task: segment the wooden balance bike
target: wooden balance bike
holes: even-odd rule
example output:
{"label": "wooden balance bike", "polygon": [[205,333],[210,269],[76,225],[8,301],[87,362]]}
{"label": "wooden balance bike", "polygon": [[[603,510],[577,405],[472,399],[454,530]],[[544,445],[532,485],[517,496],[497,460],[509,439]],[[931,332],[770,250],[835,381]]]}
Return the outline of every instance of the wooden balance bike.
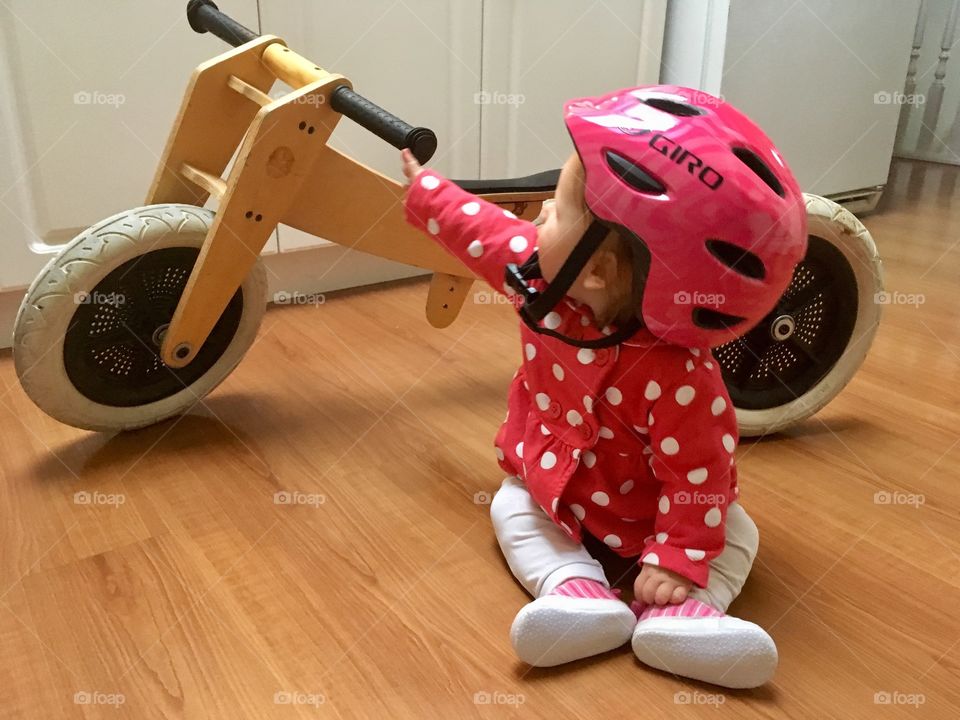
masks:
{"label": "wooden balance bike", "polygon": [[[461,263],[406,224],[403,214],[403,186],[331,148],[326,142],[344,115],[396,147],[409,149],[424,164],[438,146],[433,131],[406,123],[355,92],[346,77],[323,69],[290,49],[278,36],[259,36],[226,16],[210,0],[192,0],[186,8],[192,29],[221,37],[235,48],[199,66],[193,73],[144,206],[118,214],[87,229],[53,258],[30,287],[21,306],[14,331],[14,364],[25,391],[40,408],[59,421],[82,428],[111,431],[140,428],[186,411],[227,377],[254,341],[266,304],[266,276],[259,254],[279,222],[364,252],[434,271],[425,303],[427,320],[437,328],[453,323],[475,278]],[[755,329],[716,350],[745,436],[773,432],[812,414],[836,395],[859,367],[871,343],[879,319],[880,263],[871,235],[851,213],[827,199],[808,194],[809,251],[776,309]],[[559,170],[522,178],[458,182],[466,189],[531,221],[539,215],[542,203],[553,196]],[[278,78],[294,89],[276,100],[268,94]],[[211,196],[219,201],[216,213],[202,207]],[[226,179],[221,177],[235,153],[236,159]]]}

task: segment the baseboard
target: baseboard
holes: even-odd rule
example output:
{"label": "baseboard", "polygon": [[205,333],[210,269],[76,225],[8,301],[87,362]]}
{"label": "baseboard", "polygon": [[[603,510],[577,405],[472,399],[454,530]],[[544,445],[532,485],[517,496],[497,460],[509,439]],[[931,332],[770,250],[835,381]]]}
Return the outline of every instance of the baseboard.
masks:
{"label": "baseboard", "polygon": [[[269,297],[282,303],[296,302],[298,298],[327,292],[427,274],[429,271],[393,262],[334,244],[329,244],[312,248],[263,256],[268,278]],[[15,317],[27,288],[19,288],[0,292],[0,348],[11,348]]]}

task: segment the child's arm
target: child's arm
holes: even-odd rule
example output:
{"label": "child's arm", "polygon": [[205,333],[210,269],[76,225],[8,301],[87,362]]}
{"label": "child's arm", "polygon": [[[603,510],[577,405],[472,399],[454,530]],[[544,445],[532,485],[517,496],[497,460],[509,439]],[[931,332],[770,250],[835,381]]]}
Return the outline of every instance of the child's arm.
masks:
{"label": "child's arm", "polygon": [[426,232],[498,292],[504,292],[505,268],[508,263],[522,264],[535,250],[537,239],[537,229],[532,223],[518,219],[503,209],[465,191],[432,170],[421,168],[408,150],[403,150],[403,171],[410,183],[405,202],[407,220],[414,226]]}
{"label": "child's arm", "polygon": [[648,602],[682,602],[692,585],[707,586],[709,562],[723,551],[725,543],[725,521],[730,490],[736,471],[732,461],[738,435],[735,414],[715,359],[706,357],[697,362],[696,367],[674,386],[664,389],[652,407],[649,428],[653,457],[651,468],[661,485],[660,498],[654,537],[647,542],[641,557],[644,567],[636,586],[638,594],[649,596]]}

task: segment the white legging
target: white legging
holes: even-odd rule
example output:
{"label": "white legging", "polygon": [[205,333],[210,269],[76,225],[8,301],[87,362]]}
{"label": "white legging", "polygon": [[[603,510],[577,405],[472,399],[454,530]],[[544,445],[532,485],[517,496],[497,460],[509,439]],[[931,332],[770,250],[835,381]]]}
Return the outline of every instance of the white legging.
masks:
{"label": "white legging", "polygon": [[[609,588],[609,583],[599,562],[579,543],[573,540],[551,520],[534,501],[520,479],[511,475],[505,479],[492,501],[490,510],[495,533],[504,556],[513,574],[525,589],[536,598],[548,593],[562,582],[575,577],[593,579]],[[725,549],[711,563],[707,588],[694,587],[690,595],[724,612],[740,591],[749,573],[758,548],[759,538],[757,527],[739,503],[733,502],[727,510]]]}

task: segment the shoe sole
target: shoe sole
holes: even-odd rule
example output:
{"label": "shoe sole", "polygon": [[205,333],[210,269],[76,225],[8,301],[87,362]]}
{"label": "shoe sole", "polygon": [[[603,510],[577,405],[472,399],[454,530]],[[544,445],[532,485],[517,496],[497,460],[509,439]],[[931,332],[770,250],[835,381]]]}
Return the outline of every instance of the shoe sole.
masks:
{"label": "shoe sole", "polygon": [[624,604],[616,600],[571,598],[562,596],[546,596],[525,606],[517,615],[511,628],[511,641],[519,658],[534,667],[551,667],[616,649],[629,641],[636,622],[633,612]]}
{"label": "shoe sole", "polygon": [[773,675],[778,663],[777,649],[771,637],[762,628],[752,623],[728,616],[721,618],[681,618],[675,617],[653,618],[638,623],[631,642],[635,655],[646,665],[675,674],[725,687],[739,689],[757,687],[767,682]]}

